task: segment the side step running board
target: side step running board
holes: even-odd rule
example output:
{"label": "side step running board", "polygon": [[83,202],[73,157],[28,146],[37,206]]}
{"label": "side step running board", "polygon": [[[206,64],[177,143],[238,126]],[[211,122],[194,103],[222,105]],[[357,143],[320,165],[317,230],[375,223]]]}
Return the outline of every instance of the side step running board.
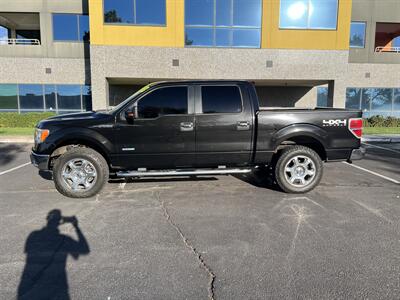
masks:
{"label": "side step running board", "polygon": [[184,170],[186,169],[180,170],[161,170],[139,171],[123,171],[115,173],[119,177],[149,177],[170,176],[179,176],[202,175],[216,175],[239,174],[244,174],[252,172],[252,169],[245,169],[235,168],[233,169],[225,168],[223,169],[202,169]]}

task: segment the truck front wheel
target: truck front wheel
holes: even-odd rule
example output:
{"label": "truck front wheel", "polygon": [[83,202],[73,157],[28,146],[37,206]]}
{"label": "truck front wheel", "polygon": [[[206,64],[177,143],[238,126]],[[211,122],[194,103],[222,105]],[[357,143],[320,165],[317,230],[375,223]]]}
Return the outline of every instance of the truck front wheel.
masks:
{"label": "truck front wheel", "polygon": [[62,194],[68,197],[75,198],[86,198],[96,195],[102,188],[107,181],[109,176],[108,164],[102,155],[90,148],[78,147],[68,151],[62,155],[55,161],[53,169],[53,179],[57,190]]}
{"label": "truck front wheel", "polygon": [[275,178],[280,188],[287,193],[305,193],[315,188],[319,183],[322,177],[323,169],[323,164],[321,159],[315,151],[305,146],[292,146],[283,150],[277,161],[275,168]]}

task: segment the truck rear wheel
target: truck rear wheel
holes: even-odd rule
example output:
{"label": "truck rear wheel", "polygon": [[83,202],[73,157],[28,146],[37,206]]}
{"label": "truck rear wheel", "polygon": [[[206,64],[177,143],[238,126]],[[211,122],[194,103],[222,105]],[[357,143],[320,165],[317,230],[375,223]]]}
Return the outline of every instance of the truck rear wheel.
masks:
{"label": "truck rear wheel", "polygon": [[85,198],[94,196],[101,190],[108,179],[109,173],[108,164],[102,155],[90,148],[78,147],[68,151],[62,155],[55,161],[53,169],[53,179],[57,190],[62,194],[68,197],[75,198]]}
{"label": "truck rear wheel", "polygon": [[321,159],[315,151],[305,146],[292,146],[283,150],[277,161],[275,168],[275,178],[280,188],[287,193],[305,193],[310,191],[318,185],[322,177],[323,169],[323,164]]}

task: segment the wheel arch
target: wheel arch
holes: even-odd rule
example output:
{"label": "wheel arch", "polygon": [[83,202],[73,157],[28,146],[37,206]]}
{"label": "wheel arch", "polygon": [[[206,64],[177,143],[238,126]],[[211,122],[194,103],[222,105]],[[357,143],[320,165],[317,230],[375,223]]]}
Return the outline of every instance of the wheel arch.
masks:
{"label": "wheel arch", "polygon": [[323,161],[327,160],[326,146],[327,142],[327,135],[325,131],[318,127],[313,125],[307,124],[302,124],[300,125],[296,124],[284,128],[280,130],[275,134],[273,138],[274,142],[275,153],[277,153],[282,149],[289,146],[294,145],[299,145],[307,147],[315,151],[320,157]]}

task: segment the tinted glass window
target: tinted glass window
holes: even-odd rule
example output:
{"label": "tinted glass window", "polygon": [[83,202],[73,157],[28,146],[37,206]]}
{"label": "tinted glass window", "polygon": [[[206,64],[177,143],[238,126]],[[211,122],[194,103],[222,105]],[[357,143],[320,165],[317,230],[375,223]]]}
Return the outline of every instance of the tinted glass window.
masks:
{"label": "tinted glass window", "polygon": [[371,94],[371,90],[369,89],[362,89],[361,105],[361,109],[364,110],[370,110]]}
{"label": "tinted glass window", "polygon": [[207,25],[212,26],[214,23],[214,0],[185,0],[185,25]]}
{"label": "tinted glass window", "polygon": [[261,20],[262,0],[185,0],[185,46],[216,47],[236,47],[259,48],[261,44]]}
{"label": "tinted glass window", "polygon": [[152,25],[166,25],[166,0],[117,0],[104,0],[104,23],[124,23],[129,24]]}
{"label": "tinted glass window", "polygon": [[0,84],[0,111],[17,111],[18,109],[17,85],[13,84]]}
{"label": "tinted glass window", "polygon": [[41,85],[19,84],[19,95],[20,107],[21,111],[43,111],[44,109],[43,86]]}
{"label": "tinted glass window", "polygon": [[[9,37],[9,32],[8,28],[4,27],[5,26],[0,26],[0,40],[3,40],[8,39]],[[1,41],[0,42],[1,44]]]}
{"label": "tinted glass window", "polygon": [[89,41],[89,18],[87,15],[69,14],[53,14],[53,37],[55,41]]}
{"label": "tinted glass window", "polygon": [[394,89],[393,110],[398,111],[400,111],[400,88],[398,89]]}
{"label": "tinted glass window", "polygon": [[162,88],[158,89],[143,97],[138,103],[137,110],[138,108],[138,116],[141,118],[156,118],[163,115],[178,114],[188,114],[188,98],[187,87],[171,87],[169,88]]}
{"label": "tinted glass window", "polygon": [[337,20],[338,0],[280,0],[280,28],[292,29],[290,28],[299,29],[325,29],[334,30],[337,26]]}
{"label": "tinted glass window", "polygon": [[70,111],[77,110],[81,110],[81,86],[79,85],[57,85],[57,98],[58,110],[65,110]]}
{"label": "tinted glass window", "polygon": [[309,7],[309,28],[318,29],[336,29],[337,21],[337,14],[338,4],[337,0],[310,0]]}
{"label": "tinted glass window", "polygon": [[134,15],[133,0],[104,0],[104,23],[134,23]]}
{"label": "tinted glass window", "polygon": [[366,23],[362,22],[353,22],[351,23],[350,36],[350,47],[353,48],[364,48],[365,44],[365,35]]}
{"label": "tinted glass window", "polygon": [[308,7],[309,5],[308,0],[300,0],[296,1],[292,0],[280,0],[280,28],[307,28],[308,24]]}
{"label": "tinted glass window", "polygon": [[360,109],[360,105],[361,89],[357,88],[347,88],[346,93],[346,108],[353,109]]}
{"label": "tinted glass window", "polygon": [[382,111],[391,111],[392,109],[392,95],[393,89],[372,88],[374,89],[369,89],[371,105],[371,110]]}
{"label": "tinted glass window", "polygon": [[262,7],[261,0],[233,0],[233,25],[238,26],[242,26],[261,27],[261,23]]}
{"label": "tinted glass window", "polygon": [[53,30],[54,40],[65,41],[73,41],[78,40],[78,23],[77,16],[73,14],[54,14],[53,17]]}
{"label": "tinted glass window", "polygon": [[185,42],[187,46],[213,46],[213,29],[209,28],[186,28]]}
{"label": "tinted glass window", "polygon": [[45,85],[44,87],[45,103],[46,111],[56,111],[56,89],[54,85]]}
{"label": "tinted glass window", "polygon": [[317,106],[320,107],[327,107],[328,101],[328,88],[326,87],[318,87],[317,90]]}
{"label": "tinted glass window", "polygon": [[241,95],[238,87],[234,86],[202,86],[202,105],[203,113],[207,114],[216,113],[238,113],[242,111],[242,106]]}

